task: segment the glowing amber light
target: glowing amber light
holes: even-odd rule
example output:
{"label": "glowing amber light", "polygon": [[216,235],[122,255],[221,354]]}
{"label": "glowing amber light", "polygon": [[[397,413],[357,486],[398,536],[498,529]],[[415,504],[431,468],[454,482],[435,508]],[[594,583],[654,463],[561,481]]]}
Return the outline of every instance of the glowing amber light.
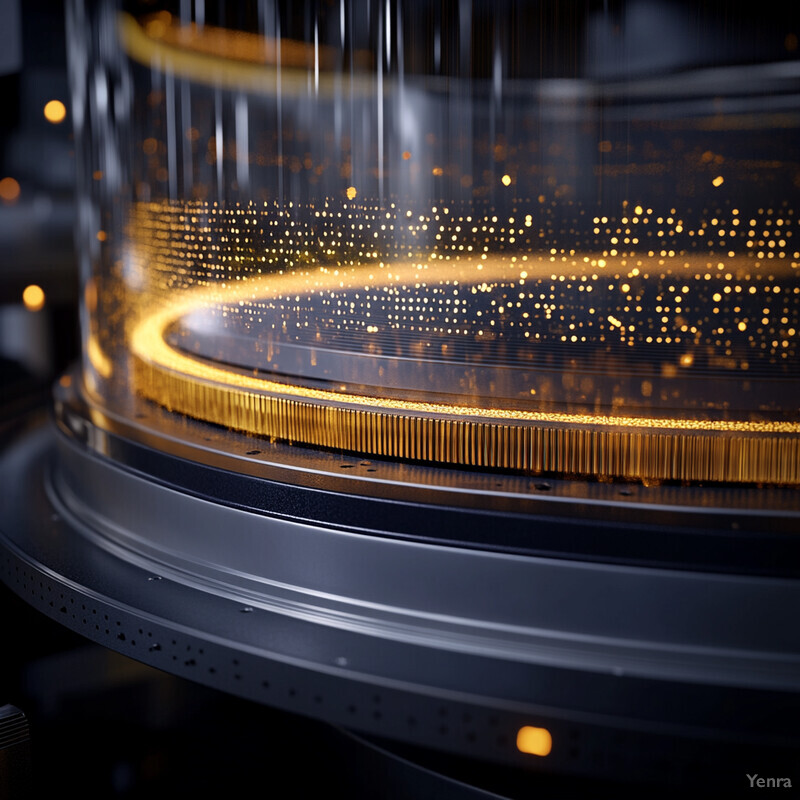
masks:
{"label": "glowing amber light", "polygon": [[45,292],[37,285],[33,284],[27,286],[24,290],[22,296],[23,302],[27,310],[35,312],[40,310],[44,307],[45,301]]}
{"label": "glowing amber light", "polygon": [[543,757],[549,755],[552,749],[552,737],[549,731],[544,728],[529,726],[524,726],[518,730],[516,743],[519,751],[525,753]]}
{"label": "glowing amber light", "polygon": [[724,178],[721,176],[716,176],[712,181],[713,186],[717,187],[721,186],[724,182]]}
{"label": "glowing amber light", "polygon": [[348,199],[352,199],[351,200],[355,198],[357,194],[357,189],[353,186],[349,186],[346,191],[346,195]]}
{"label": "glowing amber light", "polygon": [[46,103],[43,110],[44,115],[48,122],[55,124],[63,122],[66,116],[66,107],[62,101],[54,99]]}
{"label": "glowing amber light", "polygon": [[18,182],[13,178],[7,177],[0,180],[0,198],[4,201],[10,203],[16,201],[20,193],[20,187]]}
{"label": "glowing amber light", "polygon": [[511,184],[512,180],[510,175],[506,174],[502,176],[501,180],[503,184],[503,185],[508,186]]}

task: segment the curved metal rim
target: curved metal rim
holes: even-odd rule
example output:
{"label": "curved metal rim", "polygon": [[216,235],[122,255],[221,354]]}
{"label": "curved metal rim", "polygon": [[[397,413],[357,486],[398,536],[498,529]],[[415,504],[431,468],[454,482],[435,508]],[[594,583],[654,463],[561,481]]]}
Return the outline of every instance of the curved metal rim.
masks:
{"label": "curved metal rim", "polygon": [[259,514],[363,534],[490,551],[689,570],[792,576],[800,573],[800,507],[795,490],[764,488],[649,486],[548,479],[453,470],[394,461],[372,460],[270,442],[169,413],[145,401],[125,398],[113,404],[126,410],[119,414],[81,395],[79,377],[67,375],[56,393],[56,419],[64,434],[127,469],[185,493]]}
{"label": "curved metal rim", "polygon": [[[212,505],[127,473],[73,440],[63,443],[80,461],[54,463],[52,432],[40,431],[3,455],[0,473],[9,491],[0,502],[1,578],[35,607],[88,637],[152,665],[247,698],[378,735],[519,766],[601,774],[609,764],[571,758],[566,744],[578,729],[588,752],[623,752],[652,778],[653,763],[634,754],[693,736],[722,743],[727,754],[737,740],[772,751],[797,747],[797,732],[785,711],[798,695],[797,645],[788,641],[794,629],[782,622],[783,610],[796,603],[797,582],[764,579],[674,575],[664,571],[586,565],[474,552],[461,553],[481,569],[511,567],[510,580],[488,583],[461,573],[460,550],[384,540],[376,543],[392,551],[377,575],[371,567],[373,538],[295,525],[282,528],[273,519],[222,507],[211,515]],[[573,611],[590,624],[599,606],[619,623],[614,607],[623,601],[640,640],[624,643],[583,637],[580,657],[569,663],[568,622],[553,595],[547,604],[548,584],[574,600]],[[503,597],[524,615],[535,609],[566,625],[565,631],[552,630],[550,656],[529,639],[544,632],[499,624]],[[665,648],[652,641],[678,598],[685,604],[686,624],[699,623],[702,646]],[[544,763],[516,751],[515,732],[524,724],[546,725],[558,746]],[[248,529],[271,552],[254,583],[232,559]],[[609,581],[606,592],[582,580],[571,589],[561,579],[517,585],[514,568],[576,573]],[[57,488],[45,493],[46,475],[52,468],[57,482],[71,481],[105,499],[90,515]],[[438,601],[458,595],[468,604],[487,600],[482,620],[434,618]],[[407,596],[391,610],[364,603],[364,575],[373,579],[373,589]],[[445,558],[447,570],[433,568],[438,584],[412,583],[401,575],[432,559]],[[283,589],[272,580],[285,568],[305,569],[305,593],[300,576],[283,606],[275,602]],[[331,598],[311,560],[349,589],[349,598]],[[345,603],[378,626],[352,625],[353,614],[332,618],[329,613]],[[417,632],[409,637],[386,623],[404,613]],[[201,538],[188,552],[176,552],[176,537]],[[228,555],[221,563],[209,563],[209,545]],[[448,573],[459,576],[466,593],[447,586]],[[651,658],[619,658],[632,645]],[[621,730],[636,734],[620,745],[612,736]],[[673,584],[667,600],[653,581]],[[682,592],[675,582],[695,584],[699,592]],[[359,547],[356,551],[329,556],[342,545]],[[417,563],[403,565],[402,551]],[[459,626],[472,642],[456,636]]]}

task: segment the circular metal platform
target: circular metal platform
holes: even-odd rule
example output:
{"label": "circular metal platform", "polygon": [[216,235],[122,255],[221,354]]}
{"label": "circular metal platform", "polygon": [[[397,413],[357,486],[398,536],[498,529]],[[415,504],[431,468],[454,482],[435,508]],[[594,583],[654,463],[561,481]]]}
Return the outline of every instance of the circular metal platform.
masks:
{"label": "circular metal platform", "polygon": [[[129,421],[87,402],[74,388],[61,388],[56,401],[56,424],[28,434],[2,456],[2,578],[30,604],[95,641],[162,669],[255,701],[326,720],[359,732],[522,769],[667,782],[739,780],[740,763],[766,773],[795,762],[799,745],[792,709],[800,710],[800,637],[790,618],[800,602],[796,555],[799,513],[795,493],[779,490],[742,492],[543,481],[373,461],[267,443],[169,414],[143,402]],[[519,751],[517,735],[526,726],[547,730],[553,748],[545,757]]]}

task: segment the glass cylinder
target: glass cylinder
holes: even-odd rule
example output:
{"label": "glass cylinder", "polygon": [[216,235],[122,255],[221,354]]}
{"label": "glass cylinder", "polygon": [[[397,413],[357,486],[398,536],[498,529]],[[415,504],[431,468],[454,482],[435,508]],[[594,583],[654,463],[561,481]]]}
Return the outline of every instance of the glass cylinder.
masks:
{"label": "glass cylinder", "polygon": [[448,465],[599,478],[792,484],[800,482],[800,260],[797,211],[800,188],[800,69],[797,34],[775,4],[626,2],[332,0],[244,2],[102,3],[72,0],[68,6],[73,106],[81,182],[79,197],[85,390],[95,403],[124,415],[143,400],[219,425],[297,444]]}

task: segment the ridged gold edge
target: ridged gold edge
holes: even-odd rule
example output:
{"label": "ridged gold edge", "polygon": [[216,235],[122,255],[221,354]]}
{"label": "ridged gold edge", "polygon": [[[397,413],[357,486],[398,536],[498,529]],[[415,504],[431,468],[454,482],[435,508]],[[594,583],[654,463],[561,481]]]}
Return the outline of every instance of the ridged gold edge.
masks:
{"label": "ridged gold edge", "polygon": [[133,376],[137,392],[171,410],[237,430],[279,440],[354,453],[359,455],[420,461],[444,465],[627,480],[746,483],[782,485],[800,485],[800,439],[798,435],[637,428],[628,430],[613,426],[542,423],[513,424],[488,418],[455,418],[444,415],[418,415],[388,408],[355,408],[312,399],[296,399],[203,380],[168,369],[134,355]]}

